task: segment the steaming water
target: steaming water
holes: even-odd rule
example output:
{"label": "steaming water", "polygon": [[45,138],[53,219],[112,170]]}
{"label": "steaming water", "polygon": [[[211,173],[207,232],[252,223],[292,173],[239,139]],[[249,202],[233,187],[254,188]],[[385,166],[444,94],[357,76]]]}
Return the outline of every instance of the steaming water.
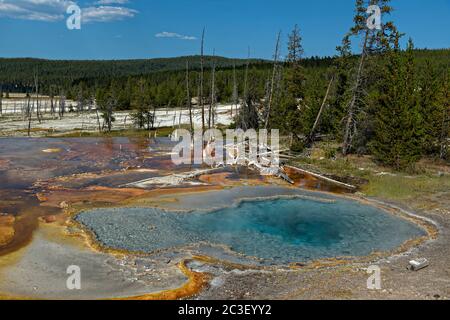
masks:
{"label": "steaming water", "polygon": [[110,247],[135,251],[152,252],[156,250],[173,248],[205,242],[215,245],[227,245],[234,251],[245,255],[279,263],[306,261],[313,259],[346,256],[365,256],[376,250],[386,251],[399,246],[407,240],[424,235],[424,231],[412,223],[387,213],[379,209],[352,201],[335,198],[331,201],[325,201],[298,198],[257,201],[245,201],[236,206],[209,212],[194,211],[189,213],[166,212],[158,209],[132,208],[102,209],[81,213],[76,219],[93,231],[100,242]]}

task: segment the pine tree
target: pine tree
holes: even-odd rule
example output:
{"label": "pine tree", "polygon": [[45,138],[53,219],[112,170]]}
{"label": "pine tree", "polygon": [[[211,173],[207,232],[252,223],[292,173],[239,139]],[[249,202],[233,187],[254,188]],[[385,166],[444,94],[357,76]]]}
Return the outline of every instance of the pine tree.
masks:
{"label": "pine tree", "polygon": [[304,83],[305,79],[304,70],[301,64],[302,59],[304,51],[302,45],[302,39],[298,25],[295,26],[292,32],[289,36],[287,61],[288,67],[286,74],[287,86],[288,91],[291,96],[297,99],[304,99]]}
{"label": "pine tree", "polygon": [[336,86],[334,96],[330,104],[330,107],[328,112],[330,120],[331,131],[338,141],[342,140],[343,134],[342,119],[344,119],[346,110],[345,106],[346,102],[350,100],[350,96],[351,92],[350,87],[351,76],[350,72],[352,65],[351,57],[352,57],[350,36],[345,36],[342,41],[341,45],[336,48],[338,54],[335,61]]}
{"label": "pine tree", "polygon": [[418,95],[415,74],[415,67],[413,53],[413,45],[410,39],[406,53],[402,53],[398,42],[400,37],[397,33],[396,44],[386,55],[385,59],[387,60],[383,70],[384,74],[383,80],[379,84],[378,107],[374,122],[374,137],[370,145],[375,158],[382,163],[393,167],[397,170],[406,169],[414,164],[421,156],[422,135],[421,116],[419,110]]}
{"label": "pine tree", "polygon": [[135,125],[140,129],[146,128],[148,131],[152,128],[154,124],[154,119],[152,110],[151,105],[151,99],[148,88],[146,88],[146,84],[144,80],[140,78],[137,88],[136,92],[134,92],[132,100],[132,105],[135,111],[131,113],[131,117]]}
{"label": "pine tree", "polygon": [[442,113],[441,120],[437,123],[440,124],[439,128],[441,132],[439,141],[440,149],[439,155],[442,160],[448,159],[449,155],[448,148],[449,148],[450,130],[450,70],[445,76],[443,80],[439,96],[438,97],[438,104]]}
{"label": "pine tree", "polygon": [[104,122],[103,125],[103,129],[105,126],[109,133],[112,129],[112,125],[114,121],[115,123],[114,111],[117,105],[117,100],[114,93],[112,88],[104,90],[98,90],[96,95],[96,99],[98,108],[101,112],[101,116]]}
{"label": "pine tree", "polygon": [[423,152],[429,155],[435,154],[433,155],[439,154],[441,145],[440,143],[442,132],[442,118],[444,113],[445,103],[440,99],[442,96],[439,85],[440,85],[437,73],[432,63],[429,60],[425,62],[425,67],[423,71],[423,76],[420,82],[420,88],[419,86],[420,93],[419,97],[420,109],[423,119],[424,135]]}
{"label": "pine tree", "polygon": [[301,63],[303,56],[302,38],[297,24],[289,35],[288,46],[288,53],[286,61],[286,68],[284,81],[278,81],[286,86],[281,86],[278,91],[277,100],[273,107],[275,111],[271,113],[270,127],[279,129],[282,134],[291,135],[291,147],[297,151],[302,148],[302,144],[300,138],[303,132],[302,119],[302,115],[300,110],[300,106],[305,97],[305,82],[306,80],[305,71]]}
{"label": "pine tree", "polygon": [[394,41],[397,33],[397,29],[392,21],[382,23],[381,30],[374,29],[370,29],[367,24],[368,16],[366,10],[371,5],[375,5],[379,6],[382,14],[387,15],[393,10],[389,5],[390,0],[356,0],[354,22],[354,24],[344,38],[344,41],[349,41],[351,37],[358,39],[362,39],[362,48],[350,87],[350,93],[348,102],[346,102],[346,114],[344,123],[342,153],[346,155],[355,147],[353,142],[358,131],[358,127],[364,127],[367,125],[361,119],[361,114],[364,115],[364,107],[366,103],[366,98],[367,90],[372,80],[370,76],[373,78],[372,70],[368,70],[368,66],[371,56],[376,56],[385,52]]}
{"label": "pine tree", "polygon": [[245,131],[251,129],[258,129],[260,126],[260,120],[258,112],[256,105],[257,97],[257,90],[256,86],[257,80],[253,74],[251,74],[249,69],[250,65],[250,48],[248,48],[248,56],[245,68],[244,79],[244,83],[243,98],[242,105],[237,114],[235,118],[236,127]]}

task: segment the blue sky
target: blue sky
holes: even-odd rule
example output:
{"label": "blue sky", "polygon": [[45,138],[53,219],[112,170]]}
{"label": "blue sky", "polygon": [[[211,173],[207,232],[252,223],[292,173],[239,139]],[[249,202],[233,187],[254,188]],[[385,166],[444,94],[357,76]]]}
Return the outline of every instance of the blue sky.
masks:
{"label": "blue sky", "polygon": [[[351,25],[355,0],[153,0],[0,0],[0,57],[34,57],[54,59],[122,59],[168,57],[197,54],[199,50],[202,27],[206,27],[205,53],[212,54],[214,48],[218,55],[233,57],[246,57],[250,45],[252,57],[271,58],[277,33],[280,29],[284,35],[283,44],[287,41],[287,34],[296,23],[300,26],[304,42],[305,55],[333,55],[343,35]],[[395,11],[391,16],[401,31],[412,37],[418,48],[450,48],[450,0],[392,0]],[[65,9],[74,2],[82,9],[82,30],[67,30]]]}

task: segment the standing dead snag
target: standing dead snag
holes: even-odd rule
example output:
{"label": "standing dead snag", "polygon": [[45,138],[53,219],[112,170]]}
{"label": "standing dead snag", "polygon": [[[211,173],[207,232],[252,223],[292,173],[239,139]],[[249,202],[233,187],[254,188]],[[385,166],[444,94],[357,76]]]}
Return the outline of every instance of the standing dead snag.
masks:
{"label": "standing dead snag", "polygon": [[62,90],[60,91],[59,104],[59,116],[61,120],[64,116],[66,104],[66,100],[64,91]]}
{"label": "standing dead snag", "polygon": [[31,103],[31,96],[27,91],[27,103],[26,114],[28,118],[28,129],[27,131],[29,137],[31,133],[31,120],[32,116]]}
{"label": "standing dead snag", "polygon": [[307,146],[311,146],[314,142],[315,138],[315,133],[317,128],[319,124],[328,99],[329,94],[334,81],[334,77],[333,75],[330,81],[325,95],[321,106],[317,116],[314,124],[308,137],[307,136],[306,144]]}
{"label": "standing dead snag", "polygon": [[245,71],[244,80],[244,104],[247,100],[248,96],[248,79],[249,73],[250,55],[250,46],[248,49],[248,53],[247,58]]}
{"label": "standing dead snag", "polygon": [[77,95],[77,113],[79,113],[83,114],[83,113],[85,106],[84,107],[85,103],[84,94],[82,86],[80,85]]}
{"label": "standing dead snag", "polygon": [[49,95],[50,101],[50,112],[52,117],[54,116],[55,112],[54,90],[54,86],[52,84],[49,89],[50,91],[50,97]]}
{"label": "standing dead snag", "polygon": [[360,58],[357,72],[354,85],[351,91],[351,99],[349,105],[348,103],[345,129],[343,143],[342,152],[344,156],[348,154],[352,145],[353,139],[356,129],[356,121],[355,117],[356,109],[356,105],[361,95],[362,75],[367,52],[367,47],[369,36],[369,31],[367,28],[366,32],[361,55]]}
{"label": "standing dead snag", "polygon": [[216,69],[215,60],[215,52],[214,50],[213,57],[212,65],[211,86],[211,100],[209,108],[209,114],[208,127],[210,130],[213,124],[214,127],[215,123],[215,105],[216,101],[215,74]]}
{"label": "standing dead snag", "polygon": [[237,106],[239,101],[237,100],[239,99],[238,92],[236,74],[236,64],[234,60],[233,62],[233,88],[232,99],[233,103],[232,107],[231,108],[231,117],[233,117],[233,106],[234,104],[234,108],[236,109],[236,115],[237,113]]}
{"label": "standing dead snag", "polygon": [[278,68],[279,52],[280,48],[281,30],[278,34],[277,39],[275,50],[273,65],[272,79],[271,80],[267,107],[266,111],[265,128],[267,129],[269,124],[270,114],[273,100],[275,85]]}
{"label": "standing dead snag", "polygon": [[34,76],[34,80],[36,99],[36,112],[37,118],[39,122],[40,124],[41,122],[40,108],[39,97],[39,82],[38,73],[36,70]]}
{"label": "standing dead snag", "polygon": [[205,112],[204,99],[203,95],[204,95],[203,91],[204,73],[204,45],[205,29],[204,27],[202,34],[201,46],[200,67],[201,70],[200,75],[199,102],[201,107],[202,119],[202,132],[206,131],[205,130]]}
{"label": "standing dead snag", "polygon": [[186,99],[187,107],[189,111],[190,128],[191,134],[192,134],[194,130],[193,125],[192,104],[191,102],[190,89],[189,68],[189,63],[190,62],[186,61]]}
{"label": "standing dead snag", "polygon": [[3,88],[1,83],[0,85],[0,116],[1,116],[3,112],[2,106],[3,92]]}

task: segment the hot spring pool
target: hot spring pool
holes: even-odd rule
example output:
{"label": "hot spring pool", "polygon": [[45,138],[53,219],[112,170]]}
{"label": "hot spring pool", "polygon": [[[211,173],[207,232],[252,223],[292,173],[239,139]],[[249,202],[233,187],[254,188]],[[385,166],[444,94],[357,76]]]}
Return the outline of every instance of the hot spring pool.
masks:
{"label": "hot spring pool", "polygon": [[185,246],[204,242],[213,245],[225,245],[231,248],[234,252],[279,263],[304,262],[314,259],[344,256],[364,256],[376,251],[386,251],[399,246],[407,240],[425,235],[425,231],[408,221],[387,213],[375,207],[365,205],[355,201],[337,198],[330,201],[301,198],[287,199],[244,201],[235,206],[209,212],[197,211],[186,213],[173,212],[147,208],[123,208],[94,210],[81,213],[75,218],[93,232],[101,243],[108,247],[133,251],[147,252]]}

